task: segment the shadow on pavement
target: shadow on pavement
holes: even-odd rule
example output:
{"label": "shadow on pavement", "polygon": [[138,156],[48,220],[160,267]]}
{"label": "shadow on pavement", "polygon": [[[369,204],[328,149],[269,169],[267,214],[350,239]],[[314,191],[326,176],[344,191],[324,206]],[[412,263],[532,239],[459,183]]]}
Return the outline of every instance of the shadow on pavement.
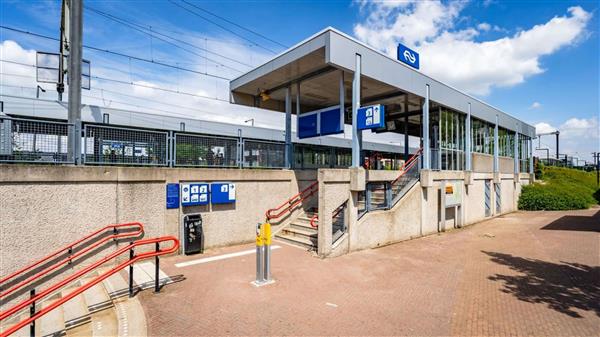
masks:
{"label": "shadow on pavement", "polygon": [[560,230],[579,231],[583,231],[600,232],[600,210],[591,216],[579,216],[569,215],[561,217],[547,225],[540,229],[547,230]]}
{"label": "shadow on pavement", "polygon": [[513,295],[520,300],[531,303],[537,303],[546,304],[549,308],[576,318],[582,317],[576,310],[593,311],[600,318],[600,267],[593,267],[577,263],[560,262],[560,264],[534,259],[524,258],[502,253],[481,251],[489,256],[493,262],[507,266],[512,270],[522,274],[520,275],[504,275],[496,274],[487,278],[493,281],[503,282],[503,287],[502,291]]}

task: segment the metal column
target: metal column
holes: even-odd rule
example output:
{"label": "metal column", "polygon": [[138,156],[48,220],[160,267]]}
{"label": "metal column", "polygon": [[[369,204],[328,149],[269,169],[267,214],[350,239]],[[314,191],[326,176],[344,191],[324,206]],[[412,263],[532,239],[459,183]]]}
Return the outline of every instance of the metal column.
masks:
{"label": "metal column", "polygon": [[340,124],[342,128],[343,131],[344,129],[344,125],[345,105],[345,94],[344,75],[344,70],[340,71],[339,85],[339,89],[340,119]]}
{"label": "metal column", "polygon": [[423,169],[427,170],[431,168],[430,165],[430,155],[429,132],[429,108],[430,90],[430,86],[426,84],[425,101],[424,99],[423,110],[422,130],[423,140]]}
{"label": "metal column", "polygon": [[533,162],[533,139],[530,138],[528,142],[529,148],[528,154],[529,156],[529,173],[532,174],[534,173]]}
{"label": "metal column", "polygon": [[360,107],[361,85],[361,55],[356,53],[355,64],[355,69],[353,81],[352,92],[352,167],[361,167],[360,160],[361,141],[359,133],[362,132],[358,130],[357,123],[357,112]]}
{"label": "metal column", "polygon": [[519,174],[519,162],[518,145],[519,135],[518,131],[515,131],[514,138],[514,174],[517,175]]}
{"label": "metal column", "polygon": [[404,105],[404,111],[405,115],[404,124],[404,152],[405,160],[408,160],[409,156],[409,142],[408,127],[409,119],[408,112],[409,108],[408,101],[408,94],[405,94]]}
{"label": "metal column", "polygon": [[466,171],[471,171],[472,169],[472,165],[471,142],[472,137],[471,132],[471,103],[468,103],[467,115],[465,123],[466,123],[465,128],[465,161]]}
{"label": "metal column", "polygon": [[493,164],[493,172],[499,172],[499,161],[498,156],[499,152],[498,135],[498,115],[496,115],[494,131],[494,143]]}
{"label": "metal column", "polygon": [[285,110],[286,114],[285,118],[285,161],[286,159],[285,165],[288,169],[292,167],[292,152],[291,129],[291,112],[292,108],[291,101],[291,89],[288,85],[285,90]]}
{"label": "metal column", "polygon": [[69,23],[70,27],[69,34],[70,46],[68,62],[68,74],[69,78],[68,99],[68,123],[72,125],[68,129],[68,158],[76,164],[80,163],[81,151],[81,84],[82,62],[82,47],[83,17],[82,13],[83,5],[83,0],[71,0],[70,5],[70,18]]}

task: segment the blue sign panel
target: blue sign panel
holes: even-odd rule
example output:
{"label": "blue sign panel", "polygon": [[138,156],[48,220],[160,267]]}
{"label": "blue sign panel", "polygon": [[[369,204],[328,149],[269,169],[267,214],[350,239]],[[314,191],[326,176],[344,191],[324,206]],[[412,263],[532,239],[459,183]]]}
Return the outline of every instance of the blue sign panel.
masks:
{"label": "blue sign panel", "polygon": [[374,105],[372,106],[362,107],[358,109],[357,114],[357,126],[359,130],[380,128],[384,127],[385,123],[385,116],[384,112],[385,110],[383,105]]}
{"label": "blue sign panel", "polygon": [[419,54],[413,50],[401,44],[399,44],[397,48],[397,59],[402,62],[418,70],[420,65],[419,60]]}
{"label": "blue sign panel", "polygon": [[186,183],[181,185],[181,206],[188,206],[205,205],[209,203],[209,185],[206,183]]}
{"label": "blue sign panel", "polygon": [[171,209],[178,208],[179,206],[179,184],[177,183],[170,183],[166,185],[166,207],[167,209]]}
{"label": "blue sign panel", "polygon": [[319,135],[317,128],[317,114],[312,114],[310,115],[304,115],[306,116],[300,115],[298,118],[298,138],[305,138],[314,137]]}
{"label": "blue sign panel", "polygon": [[337,107],[332,109],[323,111],[320,112],[320,135],[327,135],[334,134],[343,133],[343,116],[341,112],[339,107]]}
{"label": "blue sign panel", "polygon": [[211,183],[211,204],[220,204],[233,203],[236,201],[235,190],[235,184],[231,183]]}

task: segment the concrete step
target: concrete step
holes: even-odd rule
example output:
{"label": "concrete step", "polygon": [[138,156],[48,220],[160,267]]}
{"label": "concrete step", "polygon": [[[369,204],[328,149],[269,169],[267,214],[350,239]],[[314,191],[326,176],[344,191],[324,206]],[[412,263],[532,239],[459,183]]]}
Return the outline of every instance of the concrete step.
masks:
{"label": "concrete step", "polygon": [[92,335],[93,337],[100,336],[118,336],[118,319],[115,310],[111,309],[109,310],[104,310],[99,312],[95,312],[92,316],[91,323]]}
{"label": "concrete step", "polygon": [[[79,294],[70,300],[66,302],[62,305],[65,325],[65,329],[69,330],[88,323],[91,321],[87,304],[86,303],[83,294]],[[67,288],[61,293],[65,296],[81,285],[77,284]]]}
{"label": "concrete step", "polygon": [[[60,336],[64,335],[65,331],[65,322],[63,308],[59,307],[49,312],[36,321],[36,335],[41,336]],[[55,294],[55,295],[48,298],[49,299],[43,302],[41,308],[45,308],[60,298],[59,294]]]}
{"label": "concrete step", "polygon": [[[94,313],[114,306],[106,290],[101,282],[95,285],[83,293],[84,297],[89,313]],[[82,284],[85,284],[90,281],[98,275],[93,275],[89,277],[82,280]]]}
{"label": "concrete step", "polygon": [[312,239],[316,240],[317,239],[318,233],[316,229],[312,228],[308,228],[304,227],[301,228],[289,226],[285,228],[280,232],[283,234],[296,237],[303,237],[308,239]]}
{"label": "concrete step", "polygon": [[316,250],[316,241],[314,242],[308,239],[299,237],[291,236],[284,234],[278,234],[274,237],[277,239],[293,245],[295,245],[304,248],[308,250]]}

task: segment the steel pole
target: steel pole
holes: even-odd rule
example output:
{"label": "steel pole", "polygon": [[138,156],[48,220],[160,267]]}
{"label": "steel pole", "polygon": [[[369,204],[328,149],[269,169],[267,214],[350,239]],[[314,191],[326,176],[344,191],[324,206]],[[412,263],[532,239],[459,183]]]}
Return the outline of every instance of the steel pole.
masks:
{"label": "steel pole", "polygon": [[493,165],[493,169],[494,173],[499,172],[499,160],[498,155],[499,157],[498,130],[499,132],[498,121],[499,118],[497,114],[495,118],[494,135],[494,144]]}
{"label": "steel pole", "polygon": [[430,154],[429,127],[429,114],[430,86],[426,84],[425,93],[425,98],[423,106],[422,134],[423,146],[423,169],[427,170],[431,169],[430,160]]}
{"label": "steel pole", "polygon": [[360,130],[358,130],[357,119],[357,112],[360,107],[361,87],[361,55],[356,53],[355,58],[355,69],[353,77],[352,94],[352,167],[361,167],[360,160],[360,150],[361,146],[360,142]]}
{"label": "steel pole", "polygon": [[69,35],[70,45],[68,61],[68,75],[69,79],[68,98],[68,122],[70,125],[68,129],[68,157],[76,165],[80,163],[81,149],[81,84],[82,62],[82,51],[83,17],[82,13],[83,5],[83,0],[70,0],[70,19],[69,23],[70,27]]}
{"label": "steel pole", "polygon": [[465,144],[466,162],[465,164],[467,172],[472,170],[472,165],[471,142],[471,103],[468,103],[467,111],[467,115],[465,123]]}

